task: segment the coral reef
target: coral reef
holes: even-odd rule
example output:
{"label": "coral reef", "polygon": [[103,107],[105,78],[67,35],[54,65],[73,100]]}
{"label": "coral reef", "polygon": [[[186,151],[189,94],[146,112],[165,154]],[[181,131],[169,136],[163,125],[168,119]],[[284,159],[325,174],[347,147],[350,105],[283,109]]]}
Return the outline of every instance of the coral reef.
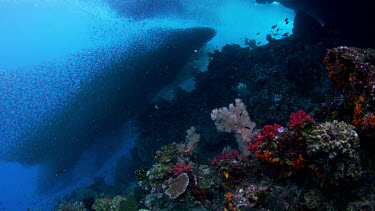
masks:
{"label": "coral reef", "polygon": [[[315,209],[321,207],[329,208],[337,206],[329,192],[332,187],[345,192],[341,197],[356,194],[349,189],[358,182],[362,174],[361,162],[357,149],[359,145],[359,138],[352,125],[336,121],[323,123],[316,125],[314,119],[301,110],[291,114],[288,129],[277,124],[265,126],[249,138],[248,149],[255,154],[246,155],[235,150],[224,150],[222,154],[210,159],[211,169],[198,164],[194,159],[194,154],[188,154],[181,150],[169,155],[169,166],[161,160],[152,167],[148,176],[141,185],[144,190],[148,192],[142,203],[147,207],[154,209],[166,209],[186,206],[191,207],[201,206],[205,209],[212,210],[217,209],[224,204],[227,210],[239,210],[257,208],[273,209],[280,206],[286,209]],[[249,118],[241,123],[240,118],[242,112],[247,113],[245,108],[238,113],[234,105],[230,105],[233,115],[230,115],[230,108],[216,109],[212,112],[213,119],[220,129],[238,133],[243,125],[249,125]],[[282,181],[287,181],[292,188],[288,191]],[[161,168],[164,164],[165,168],[156,171],[152,169]],[[277,194],[283,197],[275,201]],[[178,198],[181,200],[174,202],[169,200]],[[220,112],[227,115],[214,115]],[[237,99],[237,105],[242,102]],[[153,182],[158,178],[158,183]],[[166,145],[163,149],[169,148]]]}
{"label": "coral reef", "polygon": [[[113,197],[119,194],[101,195],[96,192],[87,192],[87,196],[95,198],[95,204],[89,209],[112,209],[110,206],[123,208],[124,201],[131,203],[126,210],[136,209],[134,203],[138,201],[138,208],[154,210],[226,210],[341,210],[374,209],[375,181],[373,162],[373,148],[362,147],[364,142],[373,140],[374,133],[373,129],[375,106],[374,50],[343,47],[330,49],[324,61],[329,73],[325,71],[322,62],[326,48],[333,48],[324,42],[308,41],[293,35],[282,40],[272,40],[268,46],[251,46],[255,49],[242,48],[237,45],[228,45],[213,54],[207,71],[196,74],[196,89],[189,93],[177,88],[173,100],[157,99],[157,108],[153,105],[137,119],[142,126],[140,138],[136,142],[140,170],[136,172],[139,180],[134,191],[135,198]],[[185,140],[179,144],[172,141],[186,133]],[[140,161],[151,159],[156,152],[152,162],[146,163]],[[186,125],[196,125],[186,130]],[[234,98],[236,103],[229,104]]]}

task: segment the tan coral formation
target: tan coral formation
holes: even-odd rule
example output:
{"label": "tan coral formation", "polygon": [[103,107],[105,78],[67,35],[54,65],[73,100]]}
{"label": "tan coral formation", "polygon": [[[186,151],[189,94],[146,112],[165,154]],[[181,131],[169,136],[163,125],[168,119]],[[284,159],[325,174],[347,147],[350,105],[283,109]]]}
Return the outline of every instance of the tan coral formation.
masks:
{"label": "tan coral formation", "polygon": [[183,173],[174,179],[170,179],[169,182],[170,187],[166,191],[165,193],[172,199],[174,199],[176,198],[183,193],[184,193],[189,183],[189,178],[187,174],[185,173]]}
{"label": "tan coral formation", "polygon": [[333,184],[338,184],[340,179],[343,179],[349,181],[357,181],[362,175],[360,158],[356,148],[359,148],[359,138],[354,126],[344,122],[340,122],[336,121],[322,123],[317,126],[310,134],[307,138],[307,151],[309,155],[318,158],[325,167],[325,171],[326,175],[332,175],[329,181]]}
{"label": "tan coral formation", "polygon": [[308,154],[312,154],[323,151],[327,153],[330,159],[332,159],[338,155],[348,153],[349,157],[353,157],[356,152],[355,148],[359,147],[359,141],[358,134],[354,131],[355,127],[353,125],[347,124],[344,122],[338,122],[336,119],[332,122],[326,122],[319,125],[313,130],[307,139],[308,149]]}

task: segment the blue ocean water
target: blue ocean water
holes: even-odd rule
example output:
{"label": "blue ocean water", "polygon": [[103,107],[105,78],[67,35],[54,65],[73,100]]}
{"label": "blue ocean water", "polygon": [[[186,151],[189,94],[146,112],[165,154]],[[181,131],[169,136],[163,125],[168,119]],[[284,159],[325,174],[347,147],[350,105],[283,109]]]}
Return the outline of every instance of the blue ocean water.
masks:
{"label": "blue ocean water", "polygon": [[[151,101],[160,90],[172,82],[177,73],[168,73],[159,83],[151,84],[142,76],[155,69],[149,67],[160,64],[166,66],[170,53],[164,51],[175,44],[186,44],[178,47],[181,57],[175,57],[175,68],[186,65],[188,57],[199,51],[213,52],[227,44],[238,44],[245,47],[245,38],[254,40],[261,45],[268,43],[265,35],[270,33],[272,26],[276,25],[286,33],[292,34],[294,12],[277,3],[262,5],[246,0],[210,0],[206,1],[194,0],[180,0],[178,4],[153,5],[142,5],[142,1],[119,3],[115,1],[53,0],[34,1],[28,0],[2,0],[0,4],[0,155],[1,162],[0,208],[4,210],[51,210],[57,200],[77,187],[91,184],[95,176],[104,176],[109,185],[113,179],[110,172],[119,158],[129,156],[129,150],[137,134],[128,120],[139,110],[125,110],[116,104],[119,96],[127,99],[126,103],[133,107],[141,107]],[[189,65],[198,66],[203,72],[207,67],[208,61],[196,60]],[[117,79],[120,75],[129,85],[124,87]],[[290,24],[284,25],[286,17],[290,20]],[[137,9],[132,8],[138,3],[142,6]],[[101,111],[108,116],[96,114]],[[193,42],[189,37],[197,37]]]}

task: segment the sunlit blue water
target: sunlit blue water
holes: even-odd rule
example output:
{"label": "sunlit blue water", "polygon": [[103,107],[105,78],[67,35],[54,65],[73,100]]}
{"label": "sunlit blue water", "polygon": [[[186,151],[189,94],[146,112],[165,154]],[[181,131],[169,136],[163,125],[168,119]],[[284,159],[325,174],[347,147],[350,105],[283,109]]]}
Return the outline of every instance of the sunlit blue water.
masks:
{"label": "sunlit blue water", "polygon": [[[114,2],[74,0],[59,1],[55,0],[34,1],[30,0],[2,0],[0,4],[0,109],[0,157],[2,161],[0,165],[2,179],[0,183],[0,208],[7,210],[26,210],[27,208],[49,210],[53,204],[53,199],[79,185],[91,183],[93,175],[105,175],[105,169],[112,168],[107,164],[114,163],[119,156],[127,153],[127,148],[132,142],[130,126],[124,121],[123,127],[113,128],[114,132],[103,137],[98,137],[90,143],[70,142],[82,155],[76,155],[80,160],[67,166],[52,166],[56,163],[63,163],[61,155],[66,149],[63,139],[50,135],[59,130],[53,127],[56,118],[71,105],[75,97],[79,96],[98,79],[111,74],[113,64],[120,61],[142,58],[143,52],[151,51],[163,45],[165,41],[162,37],[155,37],[153,30],[167,29],[188,29],[194,27],[209,27],[215,30],[216,34],[204,48],[208,51],[219,49],[226,44],[239,44],[243,47],[245,38],[253,39],[266,45],[266,34],[270,33],[272,25],[277,25],[285,32],[291,33],[293,22],[288,25],[284,25],[284,19],[294,20],[294,13],[278,4],[259,5],[247,0],[181,0],[178,12],[172,8],[153,13],[143,18],[139,18],[121,13]],[[100,144],[120,142],[121,149],[108,154],[99,165],[93,167],[89,166],[90,160],[95,158],[90,153],[97,154],[100,150]],[[53,178],[54,172],[66,168],[68,173]],[[81,118],[79,110],[75,107],[77,119]],[[41,128],[47,128],[52,131],[41,132]],[[54,151],[58,152],[60,157],[53,157]],[[202,68],[208,64],[199,62]],[[58,134],[63,137],[70,134]],[[39,193],[41,186],[44,193]],[[132,71],[128,66],[126,71]]]}

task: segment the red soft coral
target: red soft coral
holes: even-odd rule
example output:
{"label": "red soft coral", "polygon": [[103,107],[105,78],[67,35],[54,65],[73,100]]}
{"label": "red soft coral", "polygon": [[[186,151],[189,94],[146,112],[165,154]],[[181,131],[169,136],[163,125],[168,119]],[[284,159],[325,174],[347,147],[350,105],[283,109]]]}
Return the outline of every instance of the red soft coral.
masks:
{"label": "red soft coral", "polygon": [[291,129],[302,129],[306,122],[314,123],[315,122],[314,119],[309,116],[311,115],[306,115],[306,113],[302,110],[301,110],[296,113],[293,112],[290,116],[290,122],[288,123],[288,127]]}
{"label": "red soft coral", "polygon": [[279,126],[281,125],[275,124],[273,126],[271,125],[266,125],[261,131],[254,135],[254,137],[253,141],[249,144],[248,149],[250,151],[255,152],[257,151],[259,146],[260,146],[266,141],[271,142],[274,138],[279,132],[278,129],[283,127]]}
{"label": "red soft coral", "polygon": [[189,164],[185,166],[185,165],[181,163],[177,163],[173,169],[174,175],[177,176],[183,173],[191,172],[193,171],[192,164],[193,163],[189,163]]}

